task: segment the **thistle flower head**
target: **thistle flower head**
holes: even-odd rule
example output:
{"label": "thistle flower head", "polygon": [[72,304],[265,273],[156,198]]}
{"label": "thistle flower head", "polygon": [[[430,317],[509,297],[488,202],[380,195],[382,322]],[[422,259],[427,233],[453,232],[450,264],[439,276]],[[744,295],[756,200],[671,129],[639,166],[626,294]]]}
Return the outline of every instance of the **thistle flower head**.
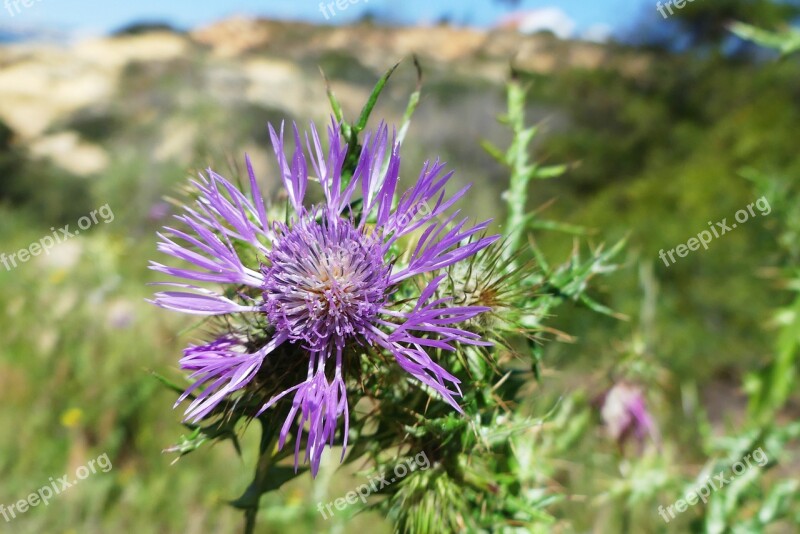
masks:
{"label": "thistle flower head", "polygon": [[601,401],[600,413],[610,437],[622,445],[629,439],[634,438],[641,444],[648,435],[655,436],[655,425],[650,414],[647,409],[643,392],[639,387],[625,382],[620,382],[607,391]]}
{"label": "thistle flower head", "polygon": [[290,341],[302,341],[307,350],[320,352],[332,343],[343,345],[350,337],[371,335],[371,325],[386,302],[391,268],[384,263],[384,252],[380,241],[359,231],[353,224],[334,215],[318,221],[312,217],[304,217],[291,227],[276,223],[276,241],[268,257],[269,266],[264,268],[264,300],[269,321],[280,331],[288,333]]}
{"label": "thistle flower head", "polygon": [[[279,446],[283,447],[294,426],[297,465],[302,435],[307,432],[306,459],[316,475],[324,446],[334,444],[339,419],[345,420],[341,438],[346,449],[348,433],[347,353],[350,349],[391,355],[399,366],[460,411],[455,398],[460,396],[459,380],[434,361],[428,353],[430,349],[452,351],[459,345],[488,345],[476,334],[462,325],[489,309],[485,306],[457,305],[439,290],[446,270],[492,244],[499,236],[484,236],[489,221],[472,226],[449,210],[466,193],[468,186],[449,197],[444,190],[452,173],[443,174],[443,163],[426,163],[414,185],[400,196],[397,191],[400,168],[399,145],[389,141],[388,128],[382,124],[374,134],[367,136],[352,177],[342,172],[347,152],[335,123],[329,129],[329,150],[324,151],[313,123],[304,148],[299,131],[294,127],[295,149],[287,155],[283,133],[269,129],[291,213],[279,220],[271,219],[248,159],[249,191],[243,191],[211,170],[192,183],[198,192],[194,206],[187,206],[177,218],[184,228],[164,228],[158,250],[192,265],[185,269],[153,262],[152,269],[182,280],[168,284],[180,289],[156,293],[154,303],[164,308],[204,316],[224,316],[229,330],[205,345],[188,347],[180,363],[194,381],[178,402],[193,397],[185,415],[192,422],[214,415],[222,402],[264,380],[261,372],[278,366],[264,364],[290,346],[308,363],[304,381],[284,384],[252,414],[256,417],[290,394],[293,398],[280,433]],[[309,180],[309,162],[322,188],[324,203],[308,207],[303,204]],[[414,287],[423,288],[409,301],[408,291]],[[403,299],[395,298],[402,287]]]}

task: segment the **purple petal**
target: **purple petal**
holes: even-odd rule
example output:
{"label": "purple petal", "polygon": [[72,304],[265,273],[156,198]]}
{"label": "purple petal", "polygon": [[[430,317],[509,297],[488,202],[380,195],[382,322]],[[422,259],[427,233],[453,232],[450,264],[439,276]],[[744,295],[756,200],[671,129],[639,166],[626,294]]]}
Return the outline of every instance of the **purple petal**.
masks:
{"label": "purple petal", "polygon": [[213,379],[213,383],[202,391],[186,409],[185,419],[195,422],[207,416],[227,396],[245,386],[255,375],[263,362],[264,358],[287,339],[285,335],[277,334],[270,342],[255,353],[242,353],[243,346],[230,340],[230,338],[223,338],[207,345],[187,348],[181,362],[181,368],[195,371],[192,376],[198,378],[197,382],[186,391],[183,398],[203,384]]}

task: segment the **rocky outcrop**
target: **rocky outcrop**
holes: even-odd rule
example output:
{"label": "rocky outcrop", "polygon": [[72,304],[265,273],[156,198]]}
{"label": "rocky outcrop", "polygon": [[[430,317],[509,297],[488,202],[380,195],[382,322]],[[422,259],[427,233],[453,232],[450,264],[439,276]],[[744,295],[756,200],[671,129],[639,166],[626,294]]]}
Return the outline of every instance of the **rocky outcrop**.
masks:
{"label": "rocky outcrop", "polygon": [[[89,115],[102,122],[106,114],[116,114],[116,124],[159,122],[155,138],[162,140],[153,148],[155,161],[175,160],[186,163],[196,142],[208,135],[201,124],[192,123],[205,98],[220,109],[282,110],[288,117],[326,118],[327,103],[317,65],[323,65],[335,83],[336,94],[346,109],[359,109],[375,79],[392,64],[415,53],[421,58],[430,79],[457,78],[462,85],[499,84],[508,74],[509,64],[543,74],[567,68],[612,68],[634,77],[647,65],[648,59],[640,54],[610,50],[602,44],[562,41],[547,33],[528,36],[507,30],[483,31],[442,26],[398,28],[386,28],[369,25],[326,27],[235,17],[182,35],[164,30],[88,40],[65,47],[18,45],[0,46],[0,119],[14,131],[15,139],[36,158],[46,159],[73,174],[84,176],[102,173],[112,158],[107,137],[113,135],[101,129],[87,138],[84,131],[72,124],[75,116]],[[402,108],[385,111],[386,118],[398,117]],[[413,72],[406,77],[413,84]]]}

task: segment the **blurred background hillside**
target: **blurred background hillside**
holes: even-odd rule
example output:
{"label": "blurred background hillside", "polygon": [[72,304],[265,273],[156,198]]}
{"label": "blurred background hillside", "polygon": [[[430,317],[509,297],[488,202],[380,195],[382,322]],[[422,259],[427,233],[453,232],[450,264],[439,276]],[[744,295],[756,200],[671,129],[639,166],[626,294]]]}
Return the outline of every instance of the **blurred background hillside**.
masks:
{"label": "blurred background hillside", "polygon": [[[169,13],[153,1],[102,14],[103,4],[42,1],[0,17],[0,182],[0,252],[10,254],[107,204],[115,216],[12,270],[0,265],[0,426],[0,503],[11,503],[106,452],[115,468],[92,478],[0,529],[15,532],[236,532],[241,517],[224,503],[246,487],[252,457],[239,458],[230,447],[217,446],[181,459],[160,452],[179,440],[181,410],[171,410],[175,397],[150,375],[151,369],[180,381],[177,362],[185,343],[198,339],[192,321],[144,303],[152,292],[148,260],[157,258],[154,234],[174,213],[171,202],[187,179],[208,167],[234,179],[241,176],[246,151],[268,192],[280,190],[265,124],[327,122],[330,114],[321,68],[350,119],[360,110],[376,80],[394,63],[401,62],[372,116],[398,124],[418,77],[410,57],[417,55],[423,71],[422,98],[403,149],[405,180],[409,184],[425,159],[441,156],[462,183],[474,183],[463,210],[474,218],[503,217],[507,172],[479,147],[484,139],[504,148],[511,138],[497,118],[506,109],[504,84],[512,72],[529,87],[528,120],[540,125],[533,152],[541,163],[569,165],[562,179],[538,182],[530,192],[530,209],[546,206],[545,217],[587,230],[575,232],[595,246],[628,237],[624,268],[603,280],[593,294],[624,318],[599,316],[577,305],[564,309],[551,325],[574,339],[545,346],[542,382],[530,389],[540,411],[565,391],[581,391],[587,406],[614,382],[617,362],[641,357],[649,368],[639,378],[651,388],[650,407],[665,442],[691,470],[703,461],[698,439],[704,424],[720,434],[745,416],[744,378],[767,363],[773,352],[772,311],[791,300],[775,273],[788,263],[778,206],[667,268],[658,256],[764,195],[756,176],[770,175],[793,183],[800,170],[798,153],[800,65],[732,37],[724,25],[735,18],[777,30],[797,15],[796,4],[761,1],[695,2],[666,20],[650,2],[565,2],[556,9],[543,2],[410,3],[404,8],[373,0],[326,17],[315,2],[268,7],[246,2],[219,12],[207,2],[176,4]],[[313,485],[306,476],[267,499],[263,520],[272,532],[390,530],[379,514],[367,513],[345,522],[321,521],[315,503],[332,501],[362,482],[360,475],[337,472],[333,461]],[[561,470],[559,482],[587,500],[604,484],[603,462],[617,450],[597,429],[563,461],[567,464],[589,451],[597,455],[597,471]],[[539,231],[534,237],[553,258],[566,258],[574,244],[570,234]],[[562,513],[573,514],[577,531],[590,531],[601,512],[578,502],[565,503]],[[779,417],[797,419],[797,395]]]}

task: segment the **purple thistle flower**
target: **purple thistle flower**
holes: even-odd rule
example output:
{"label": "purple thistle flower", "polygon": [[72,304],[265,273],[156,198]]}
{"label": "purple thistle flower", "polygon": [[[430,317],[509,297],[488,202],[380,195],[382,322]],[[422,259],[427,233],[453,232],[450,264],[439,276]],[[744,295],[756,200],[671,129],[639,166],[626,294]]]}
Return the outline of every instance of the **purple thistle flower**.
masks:
{"label": "purple thistle flower", "polygon": [[605,393],[600,400],[600,413],[609,435],[613,439],[621,446],[631,438],[635,438],[641,445],[647,436],[652,436],[656,442],[657,431],[655,424],[646,406],[645,397],[640,387],[625,382],[621,382],[616,384]]}
{"label": "purple thistle flower", "polygon": [[[312,123],[311,140],[305,135],[308,158],[295,125],[295,149],[291,155],[285,154],[283,128],[278,134],[270,125],[270,135],[292,211],[287,223],[270,220],[250,162],[246,159],[250,185],[249,196],[212,170],[193,183],[199,194],[195,205],[176,217],[187,229],[164,228],[158,250],[191,264],[191,268],[176,268],[153,262],[150,268],[183,280],[163,284],[181,289],[156,293],[154,303],[164,308],[202,316],[256,314],[268,323],[263,342],[256,344],[236,333],[227,334],[205,345],[188,347],[180,363],[194,382],[177,403],[195,395],[184,415],[193,422],[208,417],[223,400],[252,383],[265,361],[283,344],[292,344],[309,356],[306,380],[283,388],[259,409],[257,416],[286,396],[293,395],[292,405],[280,432],[279,447],[283,447],[294,422],[297,426],[295,468],[304,428],[308,435],[305,458],[316,476],[325,444],[333,446],[338,420],[344,418],[343,446],[346,450],[349,422],[343,353],[347,347],[361,347],[390,353],[401,368],[432,389],[458,411],[459,380],[435,362],[425,349],[456,350],[458,344],[489,345],[477,335],[458,326],[490,308],[478,306],[448,306],[449,298],[435,298],[444,275],[434,273],[471,256],[497,240],[499,236],[481,237],[490,221],[469,227],[466,218],[456,221],[459,211],[444,215],[466,192],[469,185],[448,198],[444,188],[453,173],[443,174],[444,164],[426,162],[414,186],[397,198],[396,193],[400,168],[399,145],[389,142],[388,128],[382,123],[373,137],[368,134],[353,177],[345,187],[341,174],[348,148],[341,143],[339,127],[334,123],[328,130],[330,146],[326,155]],[[400,283],[417,276],[425,284],[414,305],[392,301]],[[307,209],[303,203],[309,179],[309,161],[323,189],[325,202]],[[417,230],[420,235],[406,257],[393,258],[392,247],[405,246]],[[224,295],[196,284],[211,283],[229,286]]]}

